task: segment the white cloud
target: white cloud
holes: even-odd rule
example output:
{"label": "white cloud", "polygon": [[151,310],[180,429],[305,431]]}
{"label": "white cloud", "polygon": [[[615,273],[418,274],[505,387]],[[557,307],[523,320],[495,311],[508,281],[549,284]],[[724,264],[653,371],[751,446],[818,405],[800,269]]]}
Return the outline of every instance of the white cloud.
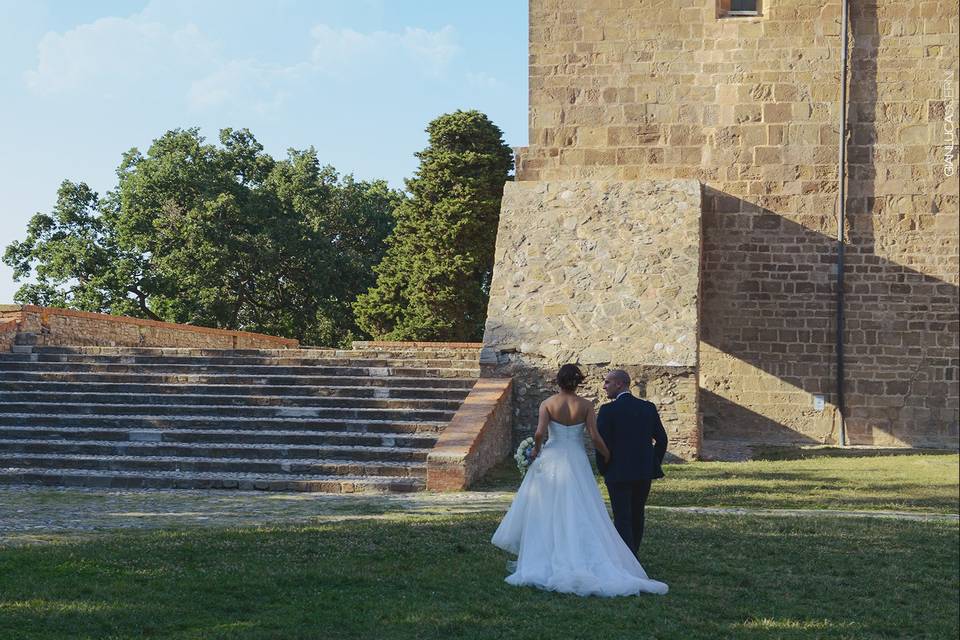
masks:
{"label": "white cloud", "polygon": [[50,32],[43,36],[38,46],[38,62],[36,68],[25,72],[25,81],[32,91],[42,94],[58,93],[105,83],[113,86],[146,78],[182,72],[184,68],[203,68],[211,63],[216,54],[216,47],[191,23],[173,29],[158,22],[148,22],[135,16],[130,18],[106,17],[62,33]]}
{"label": "white cloud", "polygon": [[[217,108],[229,102],[242,101],[261,114],[278,110],[299,84],[318,74],[351,80],[360,74],[392,78],[404,72],[412,72],[435,78],[445,74],[458,50],[453,28],[448,26],[433,32],[418,28],[407,28],[400,32],[379,31],[364,33],[349,29],[335,29],[319,23],[309,31],[314,43],[309,59],[286,66],[261,64],[253,60],[233,60],[223,63],[210,73],[192,82],[188,94],[190,107],[197,109]],[[489,83],[492,79],[485,75],[483,81]]]}
{"label": "white cloud", "polygon": [[501,86],[497,78],[486,72],[480,71],[482,72],[468,72],[465,77],[470,86],[488,89],[495,89]]}
{"label": "white cloud", "polygon": [[404,67],[431,76],[441,76],[447,71],[451,62],[460,50],[454,28],[448,25],[436,31],[409,27],[400,32],[374,31],[366,34],[349,29],[336,29],[324,24],[316,24],[310,32],[315,42],[311,57],[312,62],[319,70],[335,75],[361,67],[371,71],[387,68],[392,71]]}
{"label": "white cloud", "polygon": [[277,111],[283,105],[290,92],[281,88],[296,83],[306,70],[304,64],[287,67],[260,64],[252,60],[231,60],[219,66],[212,72],[192,82],[188,90],[187,99],[190,107],[197,110],[217,108],[231,102],[240,102],[262,114]]}
{"label": "white cloud", "polygon": [[310,54],[287,65],[266,63],[253,59],[229,58],[221,54],[221,47],[194,24],[160,20],[155,13],[145,11],[126,18],[106,17],[61,33],[49,32],[39,41],[37,66],[23,74],[30,91],[42,95],[84,92],[97,98],[135,96],[179,100],[193,110],[213,110],[228,107],[232,110],[249,109],[261,114],[280,110],[289,96],[294,95],[318,75],[352,80],[361,75],[387,80],[416,75],[433,79],[444,78],[460,49],[454,27],[447,26],[435,31],[411,27],[396,31],[364,32],[318,24],[309,30]]}

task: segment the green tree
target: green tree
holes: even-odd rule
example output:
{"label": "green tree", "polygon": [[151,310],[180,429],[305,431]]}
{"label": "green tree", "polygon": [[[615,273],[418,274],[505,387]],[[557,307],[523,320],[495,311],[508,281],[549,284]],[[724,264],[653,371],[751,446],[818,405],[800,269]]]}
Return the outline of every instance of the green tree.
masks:
{"label": "green tree", "polygon": [[510,178],[513,167],[512,150],[503,142],[501,130],[483,114],[476,111],[458,111],[438,117],[428,125],[429,142],[427,148],[415,155],[421,160],[416,175],[405,184],[411,197],[400,205],[396,212],[397,224],[387,242],[388,249],[383,261],[376,268],[377,284],[359,298],[354,306],[358,324],[363,330],[382,340],[479,340],[482,336],[488,300],[500,206],[504,183]]}
{"label": "green tree", "polygon": [[320,164],[314,150],[290,150],[283,161],[270,158],[248,130],[222,130],[219,145],[206,144],[196,129],[170,131],[154,141],[145,156],[135,149],[125,154],[118,170],[118,187],[101,198],[83,184],[63,182],[52,214],[36,214],[29,223],[26,240],[8,245],[3,259],[21,280],[35,273],[35,282],[23,285],[16,295],[18,302],[60,306],[223,328],[252,330],[297,338],[308,344],[339,344],[359,332],[349,307],[357,295],[375,282],[372,269],[384,256],[385,240],[393,226],[392,212],[405,197],[382,181],[358,182]]}

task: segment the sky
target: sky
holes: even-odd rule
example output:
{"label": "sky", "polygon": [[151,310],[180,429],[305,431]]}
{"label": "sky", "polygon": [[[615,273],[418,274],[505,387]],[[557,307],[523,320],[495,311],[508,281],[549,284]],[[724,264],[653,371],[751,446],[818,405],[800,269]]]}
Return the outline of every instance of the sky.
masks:
{"label": "sky", "polygon": [[[425,125],[438,115],[460,109],[480,109],[500,127],[509,146],[527,145],[527,2],[521,0],[83,0],[0,0],[0,201],[0,253],[10,242],[24,238],[27,221],[35,212],[50,212],[61,181],[85,182],[100,194],[114,188],[121,155],[133,146],[145,152],[153,140],[172,128],[198,127],[209,141],[216,141],[220,128],[248,128],[273,157],[284,157],[288,148],[316,147],[321,162],[361,179],[383,178],[399,189],[416,168],[414,153],[426,145]],[[0,262],[0,303],[10,303],[17,288],[11,270]]]}

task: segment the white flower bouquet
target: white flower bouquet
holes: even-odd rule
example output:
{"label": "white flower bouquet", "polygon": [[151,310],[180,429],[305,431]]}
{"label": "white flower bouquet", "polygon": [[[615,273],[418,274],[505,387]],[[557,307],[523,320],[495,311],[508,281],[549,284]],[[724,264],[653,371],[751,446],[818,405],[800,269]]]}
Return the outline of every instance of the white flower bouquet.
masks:
{"label": "white flower bouquet", "polygon": [[533,437],[528,437],[520,443],[515,453],[514,458],[522,479],[533,460],[533,450],[535,445],[535,441]]}

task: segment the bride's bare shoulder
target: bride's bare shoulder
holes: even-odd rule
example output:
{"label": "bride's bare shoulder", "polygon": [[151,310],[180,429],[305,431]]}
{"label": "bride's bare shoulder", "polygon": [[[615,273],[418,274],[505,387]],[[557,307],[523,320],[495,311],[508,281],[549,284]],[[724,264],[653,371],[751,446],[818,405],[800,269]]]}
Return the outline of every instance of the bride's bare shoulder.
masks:
{"label": "bride's bare shoulder", "polygon": [[548,407],[554,404],[559,396],[559,394],[555,394],[548,397],[541,402],[540,407]]}

